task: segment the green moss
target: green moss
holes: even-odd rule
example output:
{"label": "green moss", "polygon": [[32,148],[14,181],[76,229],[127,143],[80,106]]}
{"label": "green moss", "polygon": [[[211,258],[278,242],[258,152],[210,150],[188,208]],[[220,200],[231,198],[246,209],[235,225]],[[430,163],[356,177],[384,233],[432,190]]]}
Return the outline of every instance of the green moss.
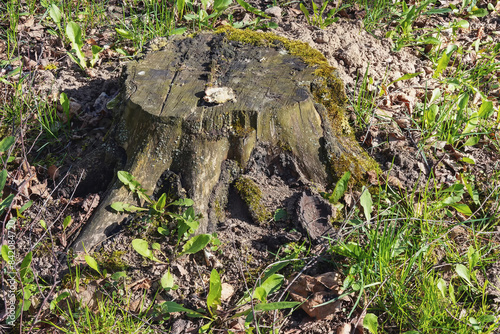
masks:
{"label": "green moss", "polygon": [[258,186],[250,179],[246,177],[241,177],[236,180],[234,185],[243,200],[247,205],[251,214],[253,219],[260,223],[265,222],[270,219],[272,215],[262,203],[262,193]]}
{"label": "green moss", "polygon": [[249,127],[245,127],[239,124],[240,123],[235,123],[233,126],[234,134],[236,137],[241,138],[245,138],[251,134],[254,130],[253,128]]}
{"label": "green moss", "polygon": [[216,217],[218,221],[223,221],[225,217],[225,214],[220,202],[219,199],[216,199],[214,202],[214,209]]}
{"label": "green moss", "polygon": [[289,143],[288,142],[284,142],[281,140],[279,140],[277,144],[277,146],[281,148],[284,152],[292,152],[292,149]]}
{"label": "green moss", "polygon": [[[235,29],[228,26],[224,26],[215,31],[218,33],[225,33],[228,40],[237,41],[258,46],[271,47],[282,46],[292,55],[297,56],[303,60],[310,66],[318,66],[318,73],[329,73],[335,70],[330,66],[322,53],[312,48],[306,43],[287,39],[287,38],[278,36],[272,33],[257,32],[249,30],[245,30]],[[340,84],[343,83],[339,80]]]}
{"label": "green moss", "polygon": [[128,268],[128,266],[122,258],[122,256],[127,252],[123,251],[114,251],[110,254],[103,253],[95,254],[96,259],[101,267],[113,271],[119,271],[124,270]]}
{"label": "green moss", "polygon": [[[336,74],[335,68],[329,65],[327,60],[322,53],[314,49],[304,42],[289,40],[271,33],[256,32],[249,30],[240,30],[232,28],[227,25],[218,29],[215,33],[224,33],[228,40],[265,47],[281,47],[288,51],[291,55],[299,57],[307,64],[316,68],[314,73],[317,78],[311,85],[311,89],[315,102],[324,106],[332,129],[335,135],[339,138],[347,138],[354,145],[359,145],[349,124],[346,116],[344,107],[347,100],[343,83]],[[330,174],[336,179],[340,178],[346,170],[350,170],[353,175],[352,179],[356,182],[361,182],[365,179],[364,171],[379,169],[379,165],[360,148],[357,153],[347,154],[343,154],[339,157],[334,157],[330,158]]]}
{"label": "green moss", "polygon": [[379,169],[378,164],[364,151],[358,153],[362,156],[353,156],[345,154],[339,157],[333,156],[331,157],[329,162],[330,172],[333,177],[337,180],[341,178],[346,171],[350,171],[352,174],[351,179],[349,183],[352,184],[360,183],[364,184],[364,171],[375,170]]}

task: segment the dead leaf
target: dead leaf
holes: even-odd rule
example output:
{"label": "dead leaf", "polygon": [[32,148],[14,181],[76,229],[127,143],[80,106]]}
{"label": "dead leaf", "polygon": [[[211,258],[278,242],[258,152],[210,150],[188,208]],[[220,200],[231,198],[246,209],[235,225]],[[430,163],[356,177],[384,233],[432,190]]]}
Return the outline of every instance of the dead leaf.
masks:
{"label": "dead leaf", "polygon": [[30,16],[24,23],[20,24],[17,25],[17,31],[20,32],[26,31],[34,25],[34,17],[32,16]]}
{"label": "dead leaf", "polygon": [[229,323],[229,328],[230,332],[239,333],[245,333],[245,319],[242,317],[240,317]]}
{"label": "dead leaf", "polygon": [[373,185],[377,185],[379,184],[377,172],[372,170],[368,171],[366,173],[368,177],[368,182]]}
{"label": "dead leaf", "polygon": [[387,183],[391,186],[395,187],[402,188],[402,182],[396,177],[392,176],[388,176],[387,179]]}
{"label": "dead leaf", "polygon": [[84,252],[81,252],[77,253],[73,260],[73,264],[74,266],[84,264],[86,264],[85,257],[86,254]]}
{"label": "dead leaf", "polygon": [[100,197],[98,194],[89,194],[84,200],[82,204],[82,206],[83,210],[87,213],[90,213],[99,205]]}
{"label": "dead leaf", "polygon": [[128,310],[134,313],[138,313],[140,310],[140,308],[142,300],[140,298],[130,302],[128,306]]}
{"label": "dead leaf", "polygon": [[30,186],[29,189],[31,193],[31,195],[36,195],[41,197],[42,198],[47,198],[51,197],[50,194],[50,193],[47,188],[47,179],[46,179],[41,183],[37,182],[37,183]]}
{"label": "dead leaf", "polygon": [[336,333],[339,334],[350,334],[351,332],[351,324],[347,323],[345,323],[338,327]]}
{"label": "dead leaf", "polygon": [[347,11],[344,9],[343,9],[339,11],[338,12],[337,14],[342,17],[349,19],[351,18]]}
{"label": "dead leaf", "polygon": [[343,283],[341,276],[338,272],[328,272],[322,274],[318,276],[316,276],[317,281],[319,282],[328,289],[337,291],[338,292]]}
{"label": "dead leaf", "polygon": [[226,301],[230,299],[234,294],[235,291],[233,286],[231,284],[227,283],[222,283],[221,297],[221,301]]}
{"label": "dead leaf", "polygon": [[481,40],[484,35],[484,27],[481,26],[478,30],[477,35],[477,39],[480,40]]}
{"label": "dead leaf", "polygon": [[59,168],[54,165],[52,165],[47,169],[47,173],[50,178],[54,181],[59,175],[59,171],[58,173]]}
{"label": "dead leaf", "polygon": [[343,292],[342,287],[341,289],[342,280],[339,274],[335,272],[328,272],[315,277],[304,275],[300,276],[290,287],[290,294],[293,299],[302,303],[301,308],[310,316],[317,319],[332,319],[334,315],[342,309],[342,301],[350,301],[350,297],[346,296],[322,306],[318,307],[317,306],[339,297]]}
{"label": "dead leaf", "polygon": [[379,108],[381,107],[377,108],[376,109],[375,111],[376,115],[387,118],[392,118],[394,113],[386,108]]}
{"label": "dead leaf", "polygon": [[411,120],[410,119],[405,117],[406,118],[398,118],[395,120],[399,127],[403,129],[410,128],[411,124]]}
{"label": "dead leaf", "polygon": [[144,279],[136,280],[138,281],[132,283],[125,288],[128,289],[133,289],[131,290],[136,291],[139,289],[149,289],[151,286],[151,280],[147,278],[142,278]]}
{"label": "dead leaf", "polygon": [[396,131],[394,131],[389,133],[389,140],[395,141],[396,140],[405,140],[406,138],[403,134]]}
{"label": "dead leaf", "polygon": [[399,93],[393,97],[393,102],[397,102],[402,103],[406,106],[410,115],[413,113],[413,107],[415,103],[415,98],[411,97],[408,95],[404,93]]}

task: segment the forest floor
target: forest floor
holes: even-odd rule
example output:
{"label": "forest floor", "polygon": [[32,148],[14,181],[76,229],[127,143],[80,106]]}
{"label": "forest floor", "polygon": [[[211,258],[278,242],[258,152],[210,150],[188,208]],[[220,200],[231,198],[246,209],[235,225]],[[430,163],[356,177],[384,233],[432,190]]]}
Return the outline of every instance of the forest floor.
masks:
{"label": "forest floor", "polygon": [[[194,333],[198,332],[301,333],[496,333],[500,327],[500,121],[498,109],[500,57],[500,4],[473,1],[377,2],[321,3],[216,0],[212,3],[123,0],[41,1],[25,0],[0,3],[0,157],[4,165],[0,174],[3,274],[0,307],[1,329],[7,332],[59,333]],[[217,227],[217,236],[204,251],[180,256],[179,240],[174,233],[163,235],[152,222],[138,215],[99,248],[75,255],[70,246],[101,201],[112,177],[103,165],[103,175],[86,175],[79,162],[103,144],[116,116],[111,105],[122,87],[121,74],[126,63],[147,53],[164,36],[214,30],[223,25],[266,31],[304,42],[323,53],[345,84],[349,120],[361,145],[380,165],[381,171],[366,174],[371,191],[339,185],[333,189],[317,189],[316,198],[326,197],[340,214],[332,222],[332,234],[314,243],[296,222],[301,191],[291,193],[278,177],[262,185],[264,202],[273,216],[265,225],[254,222],[236,192],[226,210],[227,221]],[[152,256],[141,255],[132,241],[147,237],[153,247]],[[179,220],[166,216],[165,221],[174,231]]]}

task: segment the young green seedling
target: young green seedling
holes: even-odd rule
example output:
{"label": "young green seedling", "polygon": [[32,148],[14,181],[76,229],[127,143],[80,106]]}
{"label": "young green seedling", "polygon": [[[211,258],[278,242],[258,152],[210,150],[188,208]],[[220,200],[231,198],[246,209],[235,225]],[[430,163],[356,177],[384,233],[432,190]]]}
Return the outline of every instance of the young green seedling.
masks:
{"label": "young green seedling", "polygon": [[[71,43],[72,50],[76,54],[76,58],[71,52],[68,52],[68,56],[83,70],[87,69],[87,60],[83,52],[83,47],[84,45],[82,37],[82,32],[80,26],[72,21],[67,24],[66,29],[66,34]],[[99,54],[102,50],[102,48],[96,45],[91,46],[92,57],[90,60],[90,66],[93,67],[95,66],[99,58]]]}

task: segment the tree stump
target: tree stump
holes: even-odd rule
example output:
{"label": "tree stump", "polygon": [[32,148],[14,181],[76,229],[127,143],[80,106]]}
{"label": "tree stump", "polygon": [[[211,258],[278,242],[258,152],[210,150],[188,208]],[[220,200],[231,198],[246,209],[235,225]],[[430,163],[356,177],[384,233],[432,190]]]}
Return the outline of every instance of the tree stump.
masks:
{"label": "tree stump", "polygon": [[[124,169],[131,173],[145,189],[182,188],[195,204],[195,210],[203,215],[200,224],[200,231],[213,232],[218,221],[224,218],[224,209],[230,185],[244,173],[249,164],[258,165],[268,173],[278,173],[289,182],[300,180],[326,186],[334,182],[347,170],[351,170],[356,180],[361,180],[365,171],[375,168],[376,163],[368,157],[356,141],[344,116],[343,106],[345,99],[343,85],[322,54],[301,42],[290,41],[272,34],[228,29],[214,34],[199,34],[193,38],[180,38],[169,40],[163,50],[148,54],[144,59],[129,64],[126,69],[126,78],[122,95],[124,100],[121,106],[113,137],[126,152],[127,161]],[[125,219],[125,215],[116,213],[110,208],[110,204],[117,201],[132,203],[137,202],[116,178],[104,199],[74,245],[77,251],[94,246],[106,238],[113,226]]]}

